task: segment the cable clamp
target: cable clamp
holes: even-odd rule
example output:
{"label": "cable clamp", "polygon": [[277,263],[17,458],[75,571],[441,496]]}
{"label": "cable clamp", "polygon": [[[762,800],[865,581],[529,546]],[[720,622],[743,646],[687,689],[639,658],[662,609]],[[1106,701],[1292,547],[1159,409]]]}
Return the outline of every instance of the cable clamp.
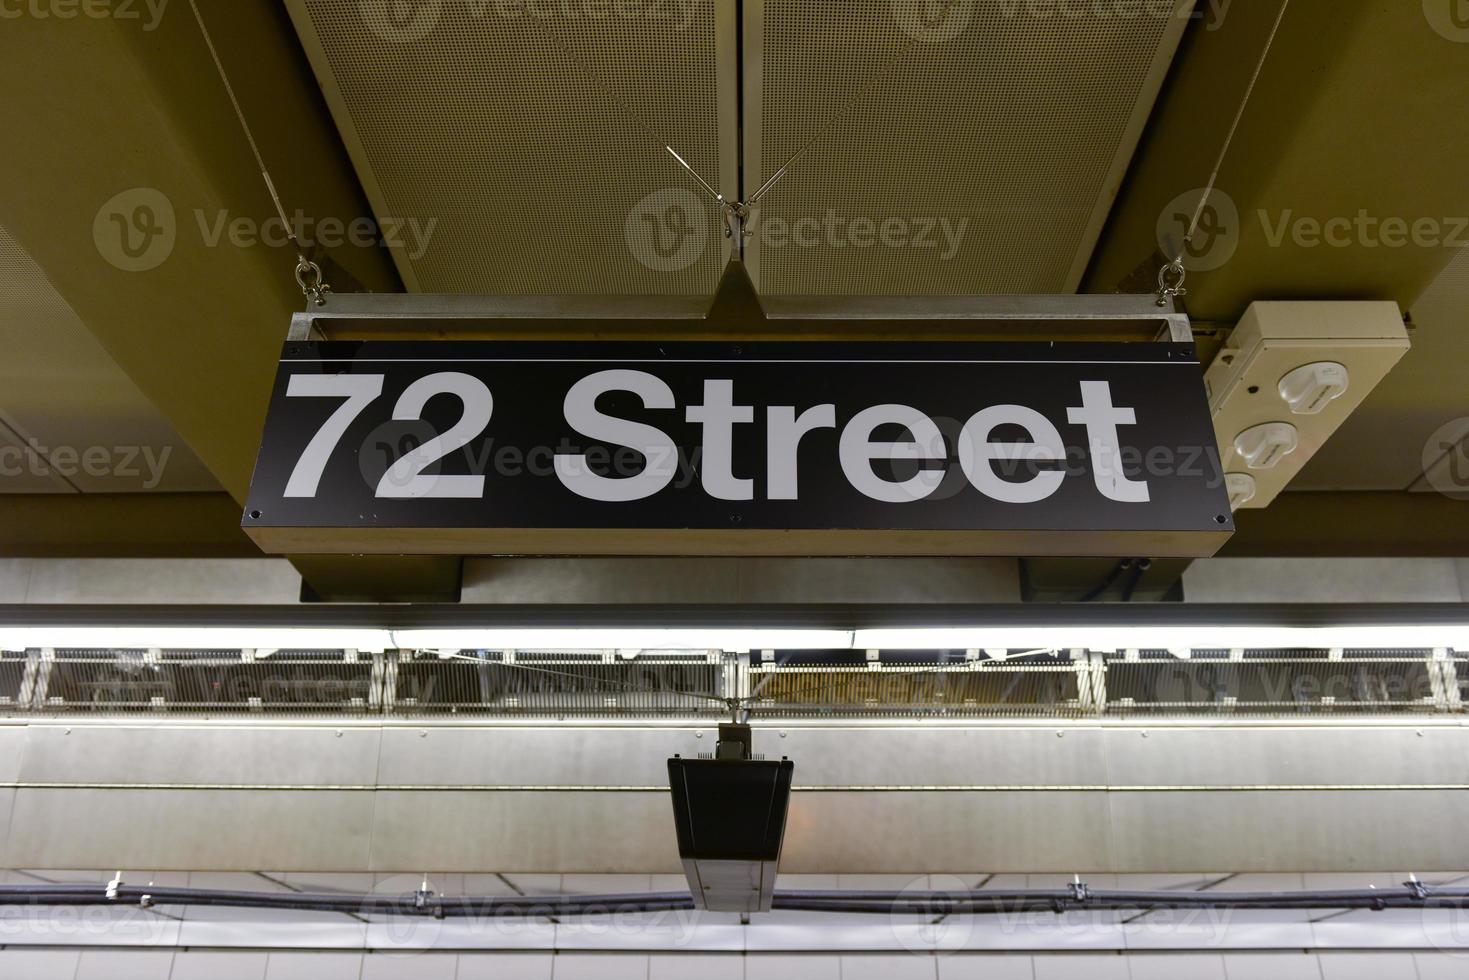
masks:
{"label": "cable clamp", "polygon": [[331,286],[325,280],[323,272],[318,264],[306,258],[305,254],[298,254],[298,262],[295,268],[295,279],[309,305],[320,307],[326,305],[326,297],[331,291]]}
{"label": "cable clamp", "polygon": [[1159,269],[1157,280],[1157,305],[1161,308],[1171,307],[1175,299],[1189,295],[1185,285],[1187,277],[1187,272],[1181,255]]}

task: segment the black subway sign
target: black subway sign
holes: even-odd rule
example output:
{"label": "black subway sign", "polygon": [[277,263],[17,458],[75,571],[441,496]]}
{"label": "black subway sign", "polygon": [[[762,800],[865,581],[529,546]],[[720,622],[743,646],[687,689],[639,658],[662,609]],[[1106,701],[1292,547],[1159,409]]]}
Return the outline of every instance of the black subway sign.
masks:
{"label": "black subway sign", "polygon": [[1233,530],[1198,364],[1190,345],[1172,344],[443,341],[289,343],[283,355],[242,526],[264,549],[284,553],[1206,556],[1215,552]]}

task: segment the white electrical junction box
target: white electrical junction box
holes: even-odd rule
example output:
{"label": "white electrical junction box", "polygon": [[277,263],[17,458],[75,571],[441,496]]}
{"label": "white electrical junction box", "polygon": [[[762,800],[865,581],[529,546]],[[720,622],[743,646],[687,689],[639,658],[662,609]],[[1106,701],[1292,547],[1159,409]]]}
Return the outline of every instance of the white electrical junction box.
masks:
{"label": "white electrical junction box", "polygon": [[1322,302],[1259,302],[1252,304],[1205,374],[1206,382],[1224,473],[1231,479],[1231,498],[1237,508],[1266,508],[1411,347],[1400,309],[1392,302],[1326,301]]}

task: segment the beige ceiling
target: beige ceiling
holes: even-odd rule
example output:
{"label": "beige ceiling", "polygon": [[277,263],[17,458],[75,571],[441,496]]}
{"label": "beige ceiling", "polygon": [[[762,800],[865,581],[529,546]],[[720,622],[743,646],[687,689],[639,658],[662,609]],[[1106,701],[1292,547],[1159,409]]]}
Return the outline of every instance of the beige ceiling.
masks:
{"label": "beige ceiling", "polygon": [[[725,259],[716,207],[664,148],[672,145],[709,184],[735,196],[734,131],[720,119],[734,120],[733,82],[720,89],[720,78],[734,79],[734,5],[724,0],[615,4],[430,3],[401,26],[387,18],[389,4],[341,0],[285,0],[365,190],[379,218],[434,227],[416,243],[406,234],[393,256],[409,291],[503,294],[712,294]],[[635,253],[627,237],[645,233],[642,217],[680,223],[663,231],[669,251],[677,251],[688,222],[699,228],[697,247],[668,261]]]}
{"label": "beige ceiling", "polygon": [[[1186,18],[1149,15],[1122,16],[1114,4],[1071,4],[1063,16],[1047,16],[1044,7],[998,3],[931,4],[909,0],[745,0],[745,117],[746,191],[796,160],[760,205],[760,224],[749,253],[752,276],[762,292],[772,295],[928,295],[994,293],[1075,292],[1184,29]],[[778,221],[791,230],[801,221],[822,227],[813,246],[774,232]],[[886,242],[862,230],[890,228]]]}
{"label": "beige ceiling", "polygon": [[[1184,22],[1090,16],[999,21],[994,3],[954,4],[970,16],[952,38],[913,38],[895,12],[923,6],[920,0],[699,0],[570,6],[608,13],[593,19],[498,15],[530,4],[427,2],[402,9],[438,13],[422,37],[388,38],[366,14],[395,7],[384,0],[285,0],[259,5],[200,0],[245,109],[291,207],[319,208],[333,190],[350,203],[324,212],[353,217],[359,181],[373,211],[403,228],[393,258],[410,290],[493,294],[712,294],[727,252],[714,207],[662,146],[669,143],[722,192],[750,191],[784,162],[798,159],[761,205],[759,223],[835,216],[880,227],[885,218],[968,221],[952,256],[848,243],[773,247],[757,233],[748,256],[765,295],[908,295],[1070,290],[1108,212],[1138,211],[1141,242],[1114,247],[1128,270],[1152,247],[1158,207],[1114,200],[1119,182],[1170,196],[1205,179],[1270,25],[1270,3],[1237,6],[1223,30],[1194,29],[1174,57]],[[87,65],[90,102],[54,86],[9,108],[5,218],[51,276],[0,231],[0,448],[148,446],[171,454],[158,490],[218,488],[149,400],[165,407],[237,493],[247,482],[264,395],[290,304],[289,257],[183,241],[170,265],[143,277],[120,273],[87,253],[96,204],[127,184],[192,188],[179,199],[261,217],[268,211],[257,173],[187,8],[153,34],[77,33],[55,22],[23,20],[1,40],[17,80],[59,66]],[[1314,191],[1347,212],[1372,189],[1427,186],[1434,206],[1391,198],[1374,205],[1385,214],[1464,213],[1436,171],[1401,153],[1350,154],[1415,102],[1337,97],[1391,84],[1389,67],[1414,68],[1416,89],[1451,100],[1447,57],[1469,64],[1469,45],[1450,45],[1398,4],[1331,9],[1325,0],[1296,0],[1226,168],[1230,191],[1243,200],[1253,171],[1265,171],[1280,202]],[[1412,309],[1415,349],[1293,485],[1293,490],[1403,490],[1418,481],[1427,437],[1446,421],[1468,416],[1469,258],[1462,257]],[[1284,277],[1314,269],[1297,298],[1352,299],[1365,256],[1275,250],[1231,266],[1261,294],[1257,263]],[[665,218],[667,200],[688,203],[704,224],[705,244],[688,264],[664,269],[630,245],[642,217]],[[147,470],[135,478],[17,474],[0,490],[54,493],[143,489]],[[228,327],[199,321],[196,346],[173,332],[220,292],[230,290]],[[249,409],[227,414],[180,377],[223,377],[225,356],[239,369],[216,385]],[[1321,145],[1340,166],[1272,171],[1274,161]],[[343,142],[356,172],[307,142]],[[1169,154],[1182,145],[1201,160],[1181,173]],[[677,20],[616,16],[617,10],[670,10]],[[1158,127],[1168,115],[1184,118],[1183,139]],[[1398,265],[1438,268],[1415,253],[1395,257]],[[1172,69],[1158,112],[1148,121],[1162,75]],[[1207,300],[1208,280],[1199,276],[1192,299]],[[42,131],[48,113],[71,127]],[[1291,99],[1310,80],[1311,99]]]}
{"label": "beige ceiling", "polygon": [[0,372],[0,448],[0,493],[120,493],[146,491],[213,491],[219,486],[158,411],[149,403],[98,343],[32,258],[0,227]]}
{"label": "beige ceiling", "polygon": [[[346,0],[285,0],[364,187],[380,217],[437,223],[430,241],[394,250],[409,290],[509,294],[710,294],[728,252],[716,203],[664,148],[673,147],[705,182],[731,198],[749,195],[789,162],[791,167],[758,208],[748,256],[752,279],[766,295],[915,295],[1074,291],[1188,20],[1164,16],[1120,17],[1102,4],[1065,17],[1036,16],[990,4],[961,3],[937,33],[921,23],[919,4],[889,0],[745,0],[671,0],[667,3],[421,4],[412,18],[394,22],[387,5]],[[641,235],[661,235],[654,255]]]}
{"label": "beige ceiling", "polygon": [[1292,483],[1291,490],[1407,490],[1424,475],[1425,449],[1434,433],[1446,424],[1469,416],[1469,249],[1465,249],[1410,309],[1412,349]]}

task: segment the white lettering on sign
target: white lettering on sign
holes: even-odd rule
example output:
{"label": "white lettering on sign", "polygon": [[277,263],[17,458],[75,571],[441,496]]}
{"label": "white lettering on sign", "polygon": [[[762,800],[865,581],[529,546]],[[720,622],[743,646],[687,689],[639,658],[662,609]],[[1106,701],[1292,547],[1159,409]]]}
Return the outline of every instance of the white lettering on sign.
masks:
{"label": "white lettering on sign", "polygon": [[585,454],[556,454],[554,461],[555,472],[565,486],[582,497],[603,502],[624,502],[647,498],[667,486],[677,473],[677,446],[668,435],[652,425],[617,418],[600,412],[595,405],[598,396],[609,391],[624,390],[639,395],[646,409],[671,409],[676,407],[675,395],[666,383],[647,372],[618,369],[599,372],[577,382],[568,393],[563,404],[567,422],[586,437],[635,449],[646,457],[647,463],[638,475],[620,478],[606,477],[592,471]]}
{"label": "white lettering on sign", "polygon": [[[596,407],[599,397],[619,391],[637,396],[645,410],[677,410],[677,400],[668,383],[645,371],[612,368],[579,379],[566,394],[563,406],[566,423],[580,436],[640,453],[646,462],[637,474],[611,477],[598,473],[585,452],[556,452],[553,469],[563,486],[582,498],[611,503],[643,500],[665,489],[679,472],[679,447],[672,437],[655,425],[611,415]],[[944,469],[925,465],[949,459],[950,448],[935,421],[916,407],[884,403],[860,411],[842,427],[838,437],[838,463],[849,484],[871,500],[899,504],[927,499],[943,484]],[[1040,412],[1024,406],[1001,404],[978,410],[960,430],[957,448],[962,473],[981,494],[1004,503],[1031,505],[1053,496],[1066,478],[1066,447],[1058,428]],[[378,498],[480,498],[486,493],[485,475],[426,474],[431,465],[470,444],[487,431],[495,405],[490,389],[480,378],[458,372],[440,372],[416,380],[398,397],[392,416],[395,421],[417,421],[431,398],[445,393],[459,398],[463,409],[458,421],[444,433],[429,439],[394,461],[374,492]],[[382,393],[385,377],[379,374],[299,374],[288,379],[286,396],[343,399],[307,443],[290,476],[283,497],[316,497],[327,462],[354,421]],[[719,501],[755,500],[758,474],[734,473],[735,427],[756,422],[756,406],[737,404],[732,379],[708,379],[703,382],[702,403],[686,407],[683,420],[700,426],[702,450],[701,479],[705,492]],[[1094,485],[1107,500],[1144,504],[1150,500],[1148,484],[1125,475],[1119,427],[1136,424],[1135,410],[1114,405],[1108,381],[1082,381],[1081,405],[1067,408],[1067,423],[1085,427]],[[819,429],[837,429],[835,404],[819,404],[800,411],[794,406],[776,405],[767,407],[765,494],[769,500],[799,500],[799,450],[802,438]],[[902,479],[884,477],[873,464],[878,461],[913,463],[914,474]],[[1038,464],[1026,479],[1013,479],[1016,463]],[[1000,430],[1018,430],[1025,437],[1017,442],[996,440]],[[902,436],[878,436],[883,429],[904,431]]]}

